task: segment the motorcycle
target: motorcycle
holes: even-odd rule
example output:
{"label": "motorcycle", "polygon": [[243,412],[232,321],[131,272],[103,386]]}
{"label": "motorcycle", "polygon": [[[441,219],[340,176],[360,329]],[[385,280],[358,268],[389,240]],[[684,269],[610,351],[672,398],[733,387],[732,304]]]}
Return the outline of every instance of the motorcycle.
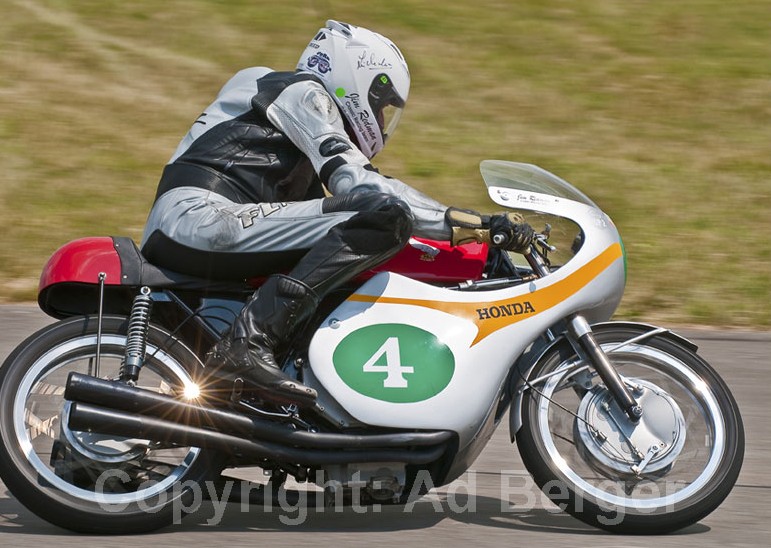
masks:
{"label": "motorcycle", "polygon": [[162,269],[147,262],[130,238],[89,237],[63,245],[49,260],[40,279],[39,306],[60,321],[33,334],[15,349],[0,369],[0,475],[11,493],[32,512],[60,527],[89,533],[139,533],[171,524],[173,506],[226,468],[259,467],[271,476],[266,488],[279,488],[287,478],[318,483],[334,496],[348,497],[356,489],[363,504],[403,504],[426,491],[417,485],[445,486],[466,472],[507,413],[512,443],[516,442],[527,470],[548,497],[579,520],[616,533],[666,533],[693,524],[717,508],[735,485],[743,460],[744,434],[739,409],[727,386],[687,339],[663,327],[610,319],[621,299],[626,281],[625,246],[610,218],[581,191],[554,175],[533,165],[485,160],[480,169],[490,197],[498,206],[521,212],[532,226],[546,226],[526,253],[514,254],[475,243],[451,248],[448,243],[414,238],[394,259],[327,297],[306,327],[278,357],[286,373],[319,392],[318,404],[310,408],[269,405],[235,382],[224,383],[204,368],[204,356],[227,328],[259,280],[212,281]]}

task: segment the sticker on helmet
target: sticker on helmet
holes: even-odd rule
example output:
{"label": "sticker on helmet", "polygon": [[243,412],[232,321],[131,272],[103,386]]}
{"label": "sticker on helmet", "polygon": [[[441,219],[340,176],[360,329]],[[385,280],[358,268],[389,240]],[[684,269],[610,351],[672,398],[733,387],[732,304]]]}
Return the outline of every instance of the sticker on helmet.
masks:
{"label": "sticker on helmet", "polygon": [[364,69],[375,70],[390,69],[394,66],[384,57],[379,57],[374,54],[376,53],[364,52],[357,57],[357,69]]}
{"label": "sticker on helmet", "polygon": [[307,64],[309,68],[315,68],[319,73],[324,74],[328,73],[332,69],[330,59],[328,55],[322,52],[317,52],[307,59]]}
{"label": "sticker on helmet", "polygon": [[371,119],[370,113],[361,99],[358,93],[349,93],[340,98],[343,100],[342,108],[346,117],[353,126],[358,136],[363,139],[371,146],[377,143],[377,139],[380,132]]}
{"label": "sticker on helmet", "polygon": [[345,384],[357,392],[375,399],[395,403],[413,403],[428,399],[438,394],[448,386],[455,370],[455,360],[452,351],[433,334],[420,328],[403,324],[382,324],[364,327],[349,334],[342,340],[333,353],[333,363],[336,371]]}

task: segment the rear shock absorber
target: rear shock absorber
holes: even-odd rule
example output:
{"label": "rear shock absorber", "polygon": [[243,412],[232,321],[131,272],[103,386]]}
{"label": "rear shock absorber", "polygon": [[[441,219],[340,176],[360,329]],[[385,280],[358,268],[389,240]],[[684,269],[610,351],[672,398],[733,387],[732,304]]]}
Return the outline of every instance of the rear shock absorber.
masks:
{"label": "rear shock absorber", "polygon": [[150,313],[152,304],[151,291],[149,287],[143,286],[134,300],[129,318],[124,359],[120,371],[120,379],[124,382],[135,383],[138,379],[139,373],[144,362],[146,350]]}

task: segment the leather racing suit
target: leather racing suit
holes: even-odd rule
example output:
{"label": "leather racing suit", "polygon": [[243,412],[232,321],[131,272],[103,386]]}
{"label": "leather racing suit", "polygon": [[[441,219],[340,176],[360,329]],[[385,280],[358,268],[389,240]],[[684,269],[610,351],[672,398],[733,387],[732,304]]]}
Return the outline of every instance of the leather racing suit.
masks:
{"label": "leather racing suit", "polygon": [[[173,269],[216,279],[231,279],[275,273],[311,260],[300,273],[303,280],[321,294],[400,250],[412,233],[437,239],[450,239],[451,232],[445,221],[445,206],[401,182],[378,174],[346,133],[341,113],[321,83],[312,74],[297,72],[276,72],[260,67],[239,71],[222,89],[216,99],[195,122],[164,169],[142,242],[143,253],[154,263]],[[336,226],[339,241],[346,241],[353,253],[332,258],[316,253],[309,257],[308,251],[317,247]],[[323,246],[333,256],[340,246]],[[331,196],[325,196],[323,184]]]}
{"label": "leather racing suit", "polygon": [[255,390],[263,399],[275,403],[314,404],[317,393],[281,372],[274,355],[292,336],[317,307],[320,298],[339,285],[397,253],[413,233],[437,239],[450,239],[452,232],[444,216],[448,208],[399,181],[378,174],[347,134],[339,109],[316,76],[302,72],[275,72],[266,68],[248,68],[236,74],[222,89],[216,99],[194,123],[164,170],[142,240],[142,253],[152,262],[165,268],[215,279],[237,279],[289,270],[288,275],[272,275],[250,298],[228,332],[207,356],[206,366]]}

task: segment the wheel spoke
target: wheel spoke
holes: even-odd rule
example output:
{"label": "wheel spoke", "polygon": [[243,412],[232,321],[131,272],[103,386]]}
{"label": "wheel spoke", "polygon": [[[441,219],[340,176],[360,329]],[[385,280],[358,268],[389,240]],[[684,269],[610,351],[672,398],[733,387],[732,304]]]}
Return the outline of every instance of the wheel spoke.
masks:
{"label": "wheel spoke", "polygon": [[[60,417],[65,405],[64,395],[66,379],[71,371],[84,372],[93,371],[94,362],[95,337],[88,335],[70,341],[48,352],[31,366],[20,388],[27,394],[17,397],[15,411],[17,423],[24,427],[17,431],[19,447],[29,447],[28,458],[41,476],[54,485],[81,498],[96,500],[95,486],[99,485],[100,478],[105,471],[119,471],[128,475],[128,483],[114,479],[103,485],[103,494],[131,494],[150,478],[155,485],[167,483],[183,473],[191,465],[185,460],[192,448],[168,447],[157,445],[148,448],[145,442],[112,436],[71,432],[61,422]],[[152,357],[143,369],[141,380],[143,388],[164,393],[174,393],[174,384],[189,380],[187,373],[163,351],[152,346]],[[102,354],[100,366],[103,373],[114,378],[118,373],[122,357],[122,344],[125,338],[105,333],[102,339]],[[59,452],[54,444],[59,444],[65,448]],[[148,496],[153,496],[153,489],[148,488]]]}
{"label": "wheel spoke", "polygon": [[[724,384],[704,361],[683,345],[659,336],[660,330],[642,338],[634,329],[607,327],[596,332],[598,341],[644,411],[641,421],[632,422],[615,401],[598,376],[585,371],[568,344],[554,348],[532,371],[530,384],[524,392],[523,426],[517,437],[524,463],[547,493],[554,481],[575,495],[566,509],[577,517],[594,525],[620,531],[634,532],[671,530],[687,525],[687,519],[699,519],[719,505],[736,481],[743,454],[743,434],[737,408]],[[609,525],[597,519],[604,508],[622,510],[629,525]],[[680,510],[669,517],[675,507]]]}

